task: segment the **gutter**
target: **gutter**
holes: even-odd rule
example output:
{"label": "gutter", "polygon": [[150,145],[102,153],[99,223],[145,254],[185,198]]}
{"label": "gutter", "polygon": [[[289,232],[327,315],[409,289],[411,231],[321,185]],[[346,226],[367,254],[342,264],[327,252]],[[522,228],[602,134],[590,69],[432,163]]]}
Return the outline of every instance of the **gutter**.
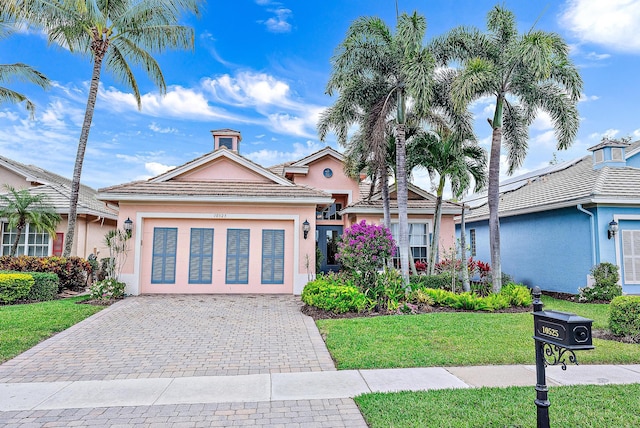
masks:
{"label": "gutter", "polygon": [[576,207],[578,210],[590,216],[590,226],[591,236],[592,258],[592,266],[596,265],[596,250],[595,233],[594,218],[594,214],[583,208],[582,204],[578,204]]}

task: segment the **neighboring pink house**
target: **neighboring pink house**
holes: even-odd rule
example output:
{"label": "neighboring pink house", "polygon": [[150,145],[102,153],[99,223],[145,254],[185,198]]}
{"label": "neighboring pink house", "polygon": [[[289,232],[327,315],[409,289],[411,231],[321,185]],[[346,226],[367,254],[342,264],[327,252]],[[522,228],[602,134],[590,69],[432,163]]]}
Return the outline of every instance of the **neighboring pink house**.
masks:
{"label": "neighboring pink house", "polygon": [[[18,189],[27,189],[32,193],[45,195],[49,204],[61,215],[62,221],[57,225],[55,237],[51,237],[45,232],[39,232],[28,225],[18,248],[18,255],[48,256],[52,255],[58,256],[62,255],[64,239],[68,226],[67,220],[68,216],[71,184],[70,180],[36,166],[28,165],[0,156],[0,194],[5,192],[4,186],[8,185]],[[85,258],[94,253],[99,252],[99,258],[108,256],[108,252],[104,243],[104,236],[110,230],[115,229],[118,216],[117,210],[96,199],[96,190],[81,184],[79,195],[75,236],[71,255]],[[9,230],[5,219],[0,219],[0,254],[4,255],[8,254],[16,236],[15,230]]]}
{"label": "neighboring pink house", "polygon": [[[241,156],[238,152],[241,136],[238,131],[223,129],[212,131],[214,142],[213,151],[151,179],[114,186],[99,190],[98,198],[119,207],[119,224],[130,218],[133,222],[132,246],[121,279],[127,283],[127,292],[131,294],[166,293],[265,293],[300,294],[304,286],[316,274],[316,245],[323,254],[321,271],[338,270],[334,257],[337,240],[344,228],[362,219],[376,223],[382,223],[382,205],[377,194],[366,202],[368,184],[347,177],[343,171],[343,156],[329,146],[298,161],[275,166],[267,169]],[[414,234],[411,239],[414,252],[418,257],[426,256],[426,245],[432,226],[435,197],[416,187],[412,187],[409,205],[410,221]],[[446,203],[443,218],[443,243],[445,247],[454,241],[453,215],[460,213],[459,205]],[[394,221],[397,225],[397,208],[392,208]]]}

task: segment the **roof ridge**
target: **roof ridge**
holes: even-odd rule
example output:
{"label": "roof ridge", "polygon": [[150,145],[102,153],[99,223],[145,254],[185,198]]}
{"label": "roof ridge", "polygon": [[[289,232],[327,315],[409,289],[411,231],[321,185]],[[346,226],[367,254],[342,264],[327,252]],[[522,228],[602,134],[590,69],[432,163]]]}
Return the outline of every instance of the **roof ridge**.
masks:
{"label": "roof ridge", "polygon": [[597,195],[603,193],[602,190],[605,184],[608,175],[611,168],[607,166],[604,166],[597,171],[597,176],[592,190],[591,195]]}

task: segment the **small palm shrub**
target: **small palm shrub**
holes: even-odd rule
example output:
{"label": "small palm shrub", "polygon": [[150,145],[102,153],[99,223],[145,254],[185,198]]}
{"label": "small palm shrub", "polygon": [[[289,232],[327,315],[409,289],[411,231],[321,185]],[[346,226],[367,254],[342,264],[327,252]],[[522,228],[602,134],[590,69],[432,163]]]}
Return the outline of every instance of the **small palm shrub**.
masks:
{"label": "small palm shrub", "polygon": [[509,305],[514,306],[527,307],[531,305],[533,300],[531,292],[529,288],[521,284],[516,284],[512,282],[508,283],[501,288],[500,294],[506,297]]}
{"label": "small palm shrub", "polygon": [[368,301],[366,296],[357,288],[351,284],[344,284],[342,279],[334,275],[327,275],[325,276],[320,276],[315,280],[308,283],[304,288],[301,297],[302,301],[308,305],[336,313],[355,312],[362,312],[367,306]]}
{"label": "small palm shrub", "polygon": [[640,342],[640,296],[631,296],[629,295],[616,297],[611,301],[610,305],[609,328],[613,334],[620,336],[625,336],[635,338],[637,342]]}
{"label": "small palm shrub", "polygon": [[583,302],[602,301],[611,301],[616,297],[622,295],[622,286],[618,284],[619,278],[619,274],[618,267],[612,263],[604,262],[594,266],[591,270],[591,274],[596,282],[593,285],[579,289],[579,300]]}
{"label": "small palm shrub", "polygon": [[113,278],[109,278],[96,282],[89,288],[92,299],[103,300],[119,299],[124,297],[126,284],[117,280]]}
{"label": "small palm shrub", "polygon": [[26,298],[28,295],[30,290],[34,283],[34,279],[31,275],[22,273],[6,273],[4,274],[0,274],[0,302],[7,304],[13,303],[18,300]]}

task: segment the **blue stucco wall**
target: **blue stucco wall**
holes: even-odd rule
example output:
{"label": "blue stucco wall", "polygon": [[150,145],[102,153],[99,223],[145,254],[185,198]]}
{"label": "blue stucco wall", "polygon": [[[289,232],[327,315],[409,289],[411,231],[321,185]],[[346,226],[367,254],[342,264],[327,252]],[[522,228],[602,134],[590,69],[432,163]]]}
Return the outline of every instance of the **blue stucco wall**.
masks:
{"label": "blue stucco wall", "polygon": [[[586,286],[587,276],[592,266],[592,257],[590,223],[589,216],[573,207],[545,212],[502,218],[500,222],[502,271],[512,276],[517,282],[521,282],[529,286],[539,286],[544,290],[577,293],[579,287]],[[476,244],[477,254],[475,258],[490,263],[488,221],[466,223],[467,242],[469,242],[469,229],[476,229]]]}

